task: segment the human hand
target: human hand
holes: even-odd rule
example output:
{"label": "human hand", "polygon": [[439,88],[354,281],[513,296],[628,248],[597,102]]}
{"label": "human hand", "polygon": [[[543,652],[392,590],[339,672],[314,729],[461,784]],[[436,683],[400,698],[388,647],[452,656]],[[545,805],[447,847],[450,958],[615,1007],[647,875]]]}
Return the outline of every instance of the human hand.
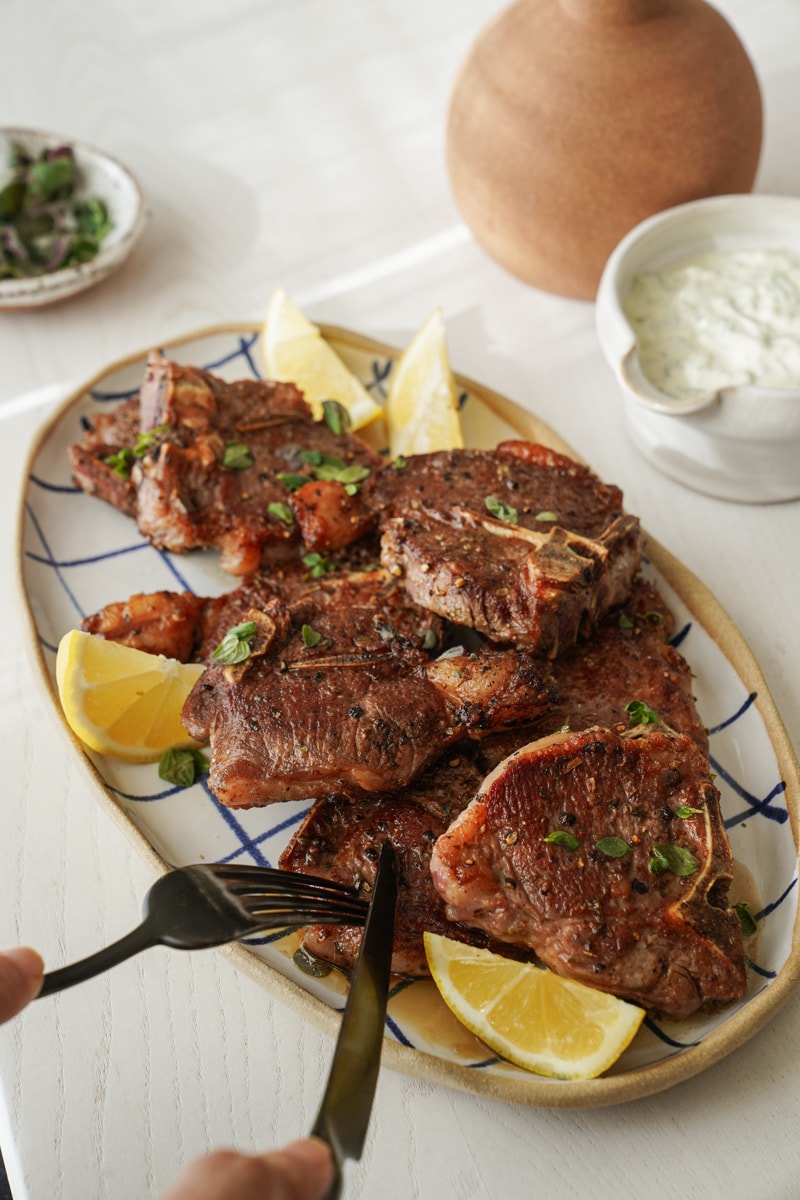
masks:
{"label": "human hand", "polygon": [[165,1195],[163,1200],[323,1200],[332,1181],[332,1162],[328,1146],[314,1138],[293,1142],[280,1150],[258,1155],[246,1155],[231,1151],[218,1151],[196,1160],[183,1172],[174,1188]]}
{"label": "human hand", "polygon": [[19,1013],[38,993],[42,986],[43,974],[43,962],[37,952],[29,948],[15,948],[0,954],[0,1023],[8,1020]]}
{"label": "human hand", "polygon": [[[295,1142],[280,1150],[259,1155],[246,1155],[231,1151],[218,1151],[195,1161],[184,1171],[164,1200],[323,1200],[332,1180],[332,1163],[329,1150],[321,1141],[312,1138]],[[0,1024],[18,1014],[38,993],[42,986],[43,962],[37,952],[28,948],[16,948],[0,954]]]}

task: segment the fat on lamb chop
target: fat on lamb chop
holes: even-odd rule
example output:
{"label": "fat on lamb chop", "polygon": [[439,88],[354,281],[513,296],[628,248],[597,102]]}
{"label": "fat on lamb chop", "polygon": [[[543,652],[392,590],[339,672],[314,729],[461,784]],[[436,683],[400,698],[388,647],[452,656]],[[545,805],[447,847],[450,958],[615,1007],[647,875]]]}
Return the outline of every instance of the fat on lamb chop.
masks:
{"label": "fat on lamb chop", "polygon": [[[391,464],[370,479],[358,499],[360,511],[372,510],[382,537],[382,564],[401,577],[413,601],[455,622],[477,630],[493,641],[515,645],[553,657],[571,645],[608,610],[624,601],[641,561],[641,531],[637,520],[624,512],[620,489],[602,483],[588,468],[541,445],[509,440],[492,451],[456,450],[416,456]],[[292,496],[292,508],[306,544],[316,549],[341,544],[342,520],[337,518],[337,484],[324,491],[305,486]]]}
{"label": "fat on lamb chop", "polygon": [[639,726],[623,733],[601,728],[552,735],[519,749],[490,772],[477,795],[432,848],[431,873],[450,919],[480,929],[494,939],[531,950],[555,972],[673,1017],[686,1017],[699,1008],[736,1000],[746,992],[746,974],[741,928],[737,913],[728,903],[732,858],[707,760],[691,739],[670,730]]}
{"label": "fat on lamb chop", "polygon": [[[381,458],[355,435],[335,434],[324,421],[315,421],[300,391],[292,384],[245,380],[228,383],[199,368],[178,365],[155,351],[149,356],[138,400],[138,424],[133,420],[134,402],[127,402],[120,417],[99,417],[81,444],[70,448],[74,479],[83,489],[111,502],[136,519],[139,529],[155,546],[179,553],[206,547],[220,550],[222,568],[235,576],[247,575],[272,562],[298,557],[302,550],[300,534],[289,507],[292,488],[319,475],[356,475],[350,490],[381,465]],[[356,537],[363,531],[347,516],[342,518]],[[127,430],[128,440],[117,444]]]}
{"label": "fat on lamb chop", "polygon": [[222,803],[232,807],[248,807],[339,791],[349,794],[398,788],[422,773],[447,747],[462,737],[480,739],[495,730],[530,721],[553,704],[553,692],[528,653],[484,648],[470,654],[459,648],[433,661],[423,647],[436,639],[436,617],[409,604],[401,587],[382,570],[322,576],[288,602],[276,595],[237,615],[256,626],[249,658],[237,665],[210,665],[188,697],[183,712],[183,724],[195,739],[211,742],[210,788]]}

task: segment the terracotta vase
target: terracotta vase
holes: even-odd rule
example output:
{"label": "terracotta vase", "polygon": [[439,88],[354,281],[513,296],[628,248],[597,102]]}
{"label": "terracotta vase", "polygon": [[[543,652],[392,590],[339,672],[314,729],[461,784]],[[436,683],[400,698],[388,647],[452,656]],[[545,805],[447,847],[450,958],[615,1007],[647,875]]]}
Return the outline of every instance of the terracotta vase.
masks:
{"label": "terracotta vase", "polygon": [[704,0],[517,0],[478,37],[455,83],[448,116],[447,163],[454,195],[464,219],[487,252],[514,275],[539,288],[571,297],[593,299],[606,258],[623,235],[642,219],[662,209],[699,197],[751,190],[756,175],[762,140],[762,108],[759,84],[743,46],[724,18]]}

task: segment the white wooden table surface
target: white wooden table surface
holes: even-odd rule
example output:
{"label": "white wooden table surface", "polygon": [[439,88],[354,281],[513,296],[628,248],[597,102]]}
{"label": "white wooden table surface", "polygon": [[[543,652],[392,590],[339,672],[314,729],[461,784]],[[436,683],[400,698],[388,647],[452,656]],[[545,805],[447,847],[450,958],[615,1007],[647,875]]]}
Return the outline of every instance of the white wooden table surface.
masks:
{"label": "white wooden table surface", "polygon": [[[5,123],[49,128],[101,145],[131,166],[147,194],[150,218],[145,237],[126,267],[98,289],[53,310],[0,316],[0,485],[4,571],[15,555],[13,520],[26,448],[54,393],[37,389],[81,381],[115,359],[214,322],[260,318],[272,287],[282,283],[312,316],[403,345],[436,304],[444,308],[453,365],[543,415],[603,475],[624,487],[628,507],[714,591],[752,645],[795,746],[800,741],[800,647],[796,599],[800,586],[800,505],[736,506],[697,495],[653,473],[626,440],[618,393],[595,340],[592,306],[534,292],[503,273],[471,241],[450,199],[443,159],[444,114],[450,82],[472,38],[499,6],[496,0],[345,0],[335,7],[320,0],[143,0],[135,6],[119,0],[5,0],[0,8],[0,112]],[[307,1131],[321,1092],[333,1044],[213,952],[186,956],[157,949],[70,994],[34,1006],[0,1033],[0,1140],[16,1200],[157,1197],[189,1159],[212,1146],[267,1147]],[[547,1196],[632,1200],[650,1196],[789,1200],[800,1195],[800,997],[794,996],[765,1030],[727,1060],[669,1092],[625,1106],[599,1110],[546,1111],[504,1105],[382,1072],[365,1158],[347,1171],[348,1196],[433,1199]],[[0,598],[4,648],[0,663],[4,779],[0,799],[0,944],[33,943],[54,965],[88,952],[134,925],[152,873],[93,799],[65,738],[39,700],[9,584]],[[800,4],[795,0],[718,0],[751,51],[766,102],[766,137],[758,190],[800,194]]]}

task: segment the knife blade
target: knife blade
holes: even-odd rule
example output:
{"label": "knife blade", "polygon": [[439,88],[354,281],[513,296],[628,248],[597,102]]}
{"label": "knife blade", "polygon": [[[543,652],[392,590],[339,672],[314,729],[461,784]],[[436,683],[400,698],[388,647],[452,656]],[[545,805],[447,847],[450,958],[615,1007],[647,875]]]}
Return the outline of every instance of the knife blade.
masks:
{"label": "knife blade", "polygon": [[325,1200],[336,1200],[341,1192],[344,1159],[359,1159],[365,1142],[379,1070],[388,995],[397,895],[397,867],[393,846],[387,841],[382,847],[373,893],[324,1095],[312,1132],[330,1145],[335,1166],[335,1178]]}

